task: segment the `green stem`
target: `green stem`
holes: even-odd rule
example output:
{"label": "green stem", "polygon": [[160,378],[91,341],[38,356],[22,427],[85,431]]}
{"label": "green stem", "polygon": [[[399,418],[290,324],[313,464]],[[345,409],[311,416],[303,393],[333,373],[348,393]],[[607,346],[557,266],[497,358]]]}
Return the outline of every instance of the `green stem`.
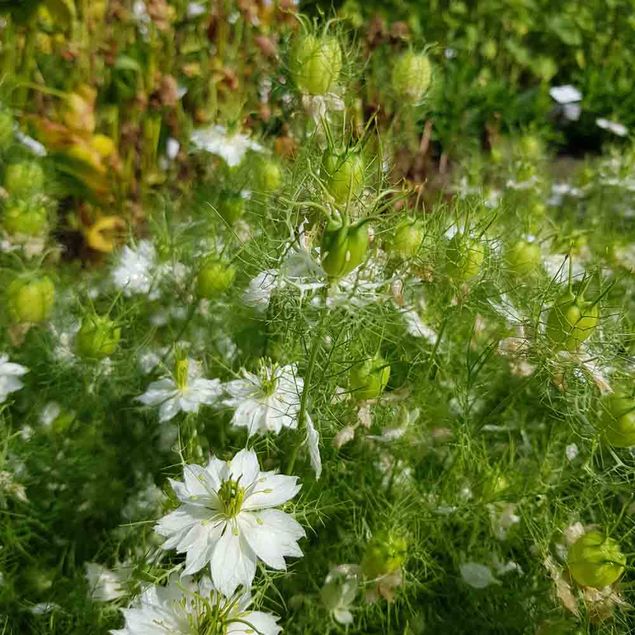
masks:
{"label": "green stem", "polygon": [[[324,304],[315,333],[310,352],[307,370],[304,380],[304,386],[301,398],[300,409],[298,416],[298,423],[299,429],[302,429],[305,419],[308,403],[308,398],[310,386],[318,355],[320,349],[325,319],[328,313],[327,307],[328,285],[322,288],[322,299]],[[286,471],[288,474],[292,473],[301,443],[297,443],[293,448],[290,455]]]}

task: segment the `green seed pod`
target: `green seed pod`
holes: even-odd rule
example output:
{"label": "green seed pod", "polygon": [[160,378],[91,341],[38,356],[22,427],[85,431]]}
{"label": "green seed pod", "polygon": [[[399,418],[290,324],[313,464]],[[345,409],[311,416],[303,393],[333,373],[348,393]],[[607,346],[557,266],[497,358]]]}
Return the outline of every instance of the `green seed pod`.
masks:
{"label": "green seed pod", "polygon": [[55,287],[49,276],[25,275],[12,280],[7,290],[7,303],[10,316],[15,323],[38,323],[46,320],[50,315],[53,307],[55,295]]}
{"label": "green seed pod", "polygon": [[623,448],[631,447],[635,446],[635,399],[620,392],[615,392],[604,397],[601,401],[601,410],[599,420],[599,424],[604,438],[607,442],[616,447]]}
{"label": "green seed pod", "polygon": [[535,635],[583,635],[583,630],[576,628],[575,623],[564,619],[559,620],[547,620],[541,623],[536,632]]}
{"label": "green seed pod", "polygon": [[590,337],[597,327],[599,320],[599,309],[597,304],[585,301],[582,293],[575,296],[571,290],[567,290],[556,300],[548,315],[547,321],[546,332],[549,339],[562,350],[573,351],[577,350],[584,341]]}
{"label": "green seed pod", "polygon": [[11,194],[18,196],[23,196],[42,190],[44,185],[44,173],[41,166],[36,161],[21,161],[7,165],[4,177],[4,188]]}
{"label": "green seed pod", "polygon": [[245,202],[243,198],[240,194],[224,194],[218,202],[217,209],[225,221],[230,224],[234,224],[238,220],[244,215],[245,207]]}
{"label": "green seed pod", "polygon": [[406,559],[407,555],[407,541],[402,537],[389,534],[388,532],[382,531],[372,538],[367,547],[361,562],[361,569],[364,576],[368,579],[375,579],[395,572],[402,566]]}
{"label": "green seed pod", "polygon": [[365,166],[361,153],[348,151],[337,153],[332,150],[327,150],[323,157],[321,173],[327,190],[338,204],[342,204],[355,199],[360,195],[364,184]]}
{"label": "green seed pod", "polygon": [[425,54],[408,51],[403,54],[396,62],[392,70],[392,88],[396,96],[399,100],[409,104],[417,104],[421,102],[430,87],[432,75],[432,69],[429,59]]}
{"label": "green seed pod", "polygon": [[593,530],[581,535],[569,549],[567,560],[568,567],[572,577],[579,585],[592,587],[600,589],[612,584],[623,574],[626,558],[621,551],[618,542],[599,531]]}
{"label": "green seed pod", "polygon": [[282,181],[282,171],[279,164],[275,161],[268,159],[260,159],[257,164],[255,176],[257,189],[262,192],[269,193],[276,191],[280,188]]}
{"label": "green seed pod", "polygon": [[118,347],[121,336],[121,330],[114,321],[104,316],[91,315],[83,319],[75,340],[75,346],[77,354],[82,357],[92,359],[101,359],[112,355]]}
{"label": "green seed pod", "polygon": [[236,275],[236,271],[234,267],[220,260],[213,258],[209,258],[203,265],[198,274],[196,284],[196,289],[198,297],[207,299],[211,299],[217,297],[226,291],[232,284]]}
{"label": "green seed pod", "polygon": [[0,108],[0,152],[8,147],[9,147],[13,139],[13,128],[14,122],[12,114],[8,111]]}
{"label": "green seed pod", "polygon": [[366,222],[362,221],[354,226],[330,224],[325,229],[321,243],[321,265],[331,279],[340,279],[351,272],[364,261],[369,246],[369,236]]}
{"label": "green seed pod", "polygon": [[462,234],[456,234],[451,239],[448,244],[446,251],[446,272],[453,279],[460,282],[465,282],[475,277],[480,273],[483,262],[485,258],[485,249],[483,244]]}
{"label": "green seed pod", "polygon": [[425,231],[423,225],[420,221],[412,219],[406,219],[397,225],[392,238],[387,245],[388,252],[393,252],[397,255],[403,258],[413,258],[417,253],[425,235]]}
{"label": "green seed pod", "polygon": [[8,233],[13,235],[40,236],[46,233],[48,222],[48,213],[45,205],[34,199],[19,199],[12,197],[5,203],[4,212],[2,219],[2,225]]}
{"label": "green seed pod", "polygon": [[342,65],[342,52],[337,38],[326,36],[319,37],[311,34],[305,34],[298,37],[291,49],[289,63],[291,73],[295,83],[299,90],[313,95],[322,95],[329,92],[339,77]]}
{"label": "green seed pod", "polygon": [[521,240],[508,247],[504,256],[505,264],[508,270],[514,275],[520,277],[527,277],[533,275],[540,269],[541,263],[541,251],[538,243],[531,243]]}
{"label": "green seed pod", "polygon": [[357,364],[350,369],[349,376],[349,387],[352,394],[358,401],[378,398],[384,390],[388,382],[390,375],[390,366],[381,356],[376,356],[375,358],[366,360]]}

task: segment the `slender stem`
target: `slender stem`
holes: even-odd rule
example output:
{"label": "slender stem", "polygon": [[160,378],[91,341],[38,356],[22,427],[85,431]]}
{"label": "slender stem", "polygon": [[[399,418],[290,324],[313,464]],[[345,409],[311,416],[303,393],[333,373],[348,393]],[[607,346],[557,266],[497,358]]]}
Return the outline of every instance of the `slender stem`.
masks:
{"label": "slender stem", "polygon": [[[328,313],[327,304],[328,291],[329,287],[325,286],[322,290],[322,299],[324,304],[321,310],[321,314],[319,320],[312,343],[307,370],[304,380],[304,385],[300,403],[300,408],[298,416],[298,423],[299,429],[302,429],[305,420],[308,403],[308,397],[313,374],[316,364],[318,354],[321,346],[323,330],[325,319]],[[291,452],[287,466],[286,472],[290,474],[293,470],[299,449],[301,444],[299,443],[294,446]]]}

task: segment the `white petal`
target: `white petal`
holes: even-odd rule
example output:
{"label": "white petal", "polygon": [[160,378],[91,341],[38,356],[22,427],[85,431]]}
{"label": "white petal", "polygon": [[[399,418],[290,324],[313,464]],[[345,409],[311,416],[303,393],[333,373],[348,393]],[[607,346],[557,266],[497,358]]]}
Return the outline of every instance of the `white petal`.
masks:
{"label": "white petal", "polygon": [[307,430],[307,442],[311,464],[315,472],[316,479],[319,479],[322,471],[322,464],[319,447],[319,433],[315,427],[310,417],[307,413],[305,416],[305,422]]}
{"label": "white petal", "polygon": [[256,559],[255,555],[237,529],[227,523],[223,534],[216,544],[211,561],[211,573],[214,586],[227,597],[231,596],[240,584],[249,589],[255,575],[256,565]]}
{"label": "white petal", "polygon": [[239,615],[241,622],[231,622],[228,626],[226,631],[227,635],[261,635],[278,635],[283,629],[276,623],[278,618],[270,614],[259,611],[250,611]]}
{"label": "white petal", "polygon": [[246,540],[257,555],[272,568],[281,569],[285,568],[283,557],[288,556],[299,557],[303,555],[297,543],[299,539],[305,536],[305,532],[299,523],[289,515],[279,510],[263,510],[259,512],[242,512],[238,517],[240,525]]}
{"label": "white petal", "polygon": [[229,470],[232,479],[237,481],[239,478],[243,487],[248,486],[256,480],[259,474],[259,465],[256,453],[252,450],[242,449],[234,456],[229,465]]}
{"label": "white petal", "polygon": [[179,401],[177,397],[169,399],[162,404],[159,410],[159,419],[162,423],[170,420],[176,416],[180,410]]}
{"label": "white petal", "polygon": [[243,503],[242,509],[247,510],[254,510],[278,506],[294,497],[299,491],[301,487],[297,482],[299,477],[279,474],[272,472],[263,472],[260,476],[252,488],[248,492]]}

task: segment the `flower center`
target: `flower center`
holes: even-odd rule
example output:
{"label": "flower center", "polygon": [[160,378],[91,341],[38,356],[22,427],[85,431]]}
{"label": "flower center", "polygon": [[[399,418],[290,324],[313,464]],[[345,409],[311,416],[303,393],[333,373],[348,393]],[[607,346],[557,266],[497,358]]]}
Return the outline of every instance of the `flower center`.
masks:
{"label": "flower center", "polygon": [[180,359],[176,361],[175,370],[175,381],[177,386],[180,391],[184,391],[186,389],[188,382],[188,377],[189,363],[187,359]]}
{"label": "flower center", "polygon": [[222,504],[224,514],[229,518],[236,516],[240,511],[244,499],[245,491],[239,484],[237,481],[227,480],[222,483],[218,493],[219,498]]}
{"label": "flower center", "polygon": [[277,368],[275,365],[269,367],[263,360],[261,363],[259,375],[260,381],[260,387],[262,392],[265,397],[268,397],[275,393],[278,385]]}

